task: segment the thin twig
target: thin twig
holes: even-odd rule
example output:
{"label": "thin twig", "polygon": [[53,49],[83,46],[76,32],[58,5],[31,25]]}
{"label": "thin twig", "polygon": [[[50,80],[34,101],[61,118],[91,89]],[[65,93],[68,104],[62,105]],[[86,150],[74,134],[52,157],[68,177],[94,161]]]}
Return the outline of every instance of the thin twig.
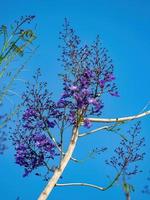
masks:
{"label": "thin twig", "polygon": [[113,128],[113,126],[102,126],[104,127],[100,127],[96,129],[92,130],[91,131],[80,134],[79,133],[79,137],[83,137],[96,132],[98,131],[105,130],[111,130],[109,129]]}
{"label": "thin twig", "polygon": [[93,184],[83,183],[65,183],[63,184],[56,184],[56,186],[62,186],[60,187],[65,186],[86,186],[94,188],[99,190],[104,191],[104,188]]}
{"label": "thin twig", "polygon": [[[105,130],[110,131],[116,133],[116,131],[112,129],[114,129],[116,127],[121,125],[122,123],[123,122],[119,122],[114,124],[113,125],[100,127],[95,129],[88,132],[87,132],[80,134],[79,133],[79,137],[82,137],[87,136],[91,134],[95,133],[99,131]],[[121,134],[117,133],[120,137],[126,140],[127,140],[126,137],[125,137]]]}

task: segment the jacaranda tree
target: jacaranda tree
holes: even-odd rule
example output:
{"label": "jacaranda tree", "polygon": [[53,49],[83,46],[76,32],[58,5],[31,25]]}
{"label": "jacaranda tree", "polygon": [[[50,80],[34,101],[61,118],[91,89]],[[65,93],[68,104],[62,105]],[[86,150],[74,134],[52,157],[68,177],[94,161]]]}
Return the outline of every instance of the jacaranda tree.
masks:
{"label": "jacaranda tree", "polygon": [[[65,19],[62,32],[60,32],[60,48],[62,52],[59,60],[63,66],[64,72],[58,75],[61,78],[62,90],[60,97],[56,97],[48,88],[46,82],[40,81],[41,72],[39,68],[33,77],[33,84],[30,82],[27,83],[26,91],[22,95],[22,102],[20,106],[19,118],[16,118],[16,126],[12,133],[12,143],[15,149],[15,160],[17,164],[24,168],[24,177],[28,176],[30,173],[34,172],[36,176],[40,176],[48,183],[39,196],[38,200],[43,200],[47,199],[54,187],[77,186],[83,186],[97,189],[101,191],[107,190],[120,180],[126,199],[130,200],[130,194],[135,188],[128,183],[128,178],[141,172],[138,166],[138,162],[142,161],[145,154],[143,148],[145,144],[144,139],[140,134],[141,127],[138,120],[125,135],[119,133],[119,127],[129,121],[138,119],[150,114],[150,110],[145,112],[131,116],[119,118],[100,118],[105,107],[104,96],[109,95],[115,98],[119,98],[119,93],[115,82],[114,67],[106,49],[101,44],[99,35],[91,45],[82,45],[80,39],[72,28],[67,20]],[[74,157],[74,151],[77,147],[77,143],[80,138],[84,138],[97,132],[104,131],[108,131],[117,132],[120,138],[120,145],[114,151],[114,155],[106,160],[105,164],[114,168],[116,175],[110,183],[105,187],[91,183],[65,183],[60,180],[66,167],[69,162],[80,163],[77,157]],[[94,149],[94,153],[100,154],[107,150],[107,147]],[[100,127],[95,129],[93,124],[100,124]]]}

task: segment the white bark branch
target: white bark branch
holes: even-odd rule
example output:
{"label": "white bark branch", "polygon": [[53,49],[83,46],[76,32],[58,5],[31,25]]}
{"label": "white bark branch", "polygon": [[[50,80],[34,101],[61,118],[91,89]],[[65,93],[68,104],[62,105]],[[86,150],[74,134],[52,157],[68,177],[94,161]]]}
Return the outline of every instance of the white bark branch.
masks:
{"label": "white bark branch", "polygon": [[91,187],[102,191],[106,190],[104,188],[93,184],[83,183],[65,183],[63,184],[56,184],[56,186],[62,186],[60,187],[65,186],[86,186]]}
{"label": "white bark branch", "polygon": [[136,115],[126,117],[118,118],[85,118],[91,121],[92,122],[99,122],[106,123],[117,122],[121,122],[130,121],[136,119],[141,118],[147,115],[150,115],[150,110],[147,111]]}
{"label": "white bark branch", "polygon": [[96,129],[92,130],[91,131],[80,134],[79,133],[79,137],[83,137],[96,132],[98,131],[105,130],[111,130],[111,128],[115,127],[113,126],[102,126],[104,127],[100,127]]}
{"label": "white bark branch", "polygon": [[67,151],[65,155],[60,164],[59,168],[56,169],[52,177],[49,181],[48,183],[41,194],[40,195],[38,199],[39,200],[46,200],[48,197],[50,193],[54,187],[61,176],[66,166],[71,158],[72,155],[76,145],[78,137],[78,128],[74,127],[73,130],[71,140]]}

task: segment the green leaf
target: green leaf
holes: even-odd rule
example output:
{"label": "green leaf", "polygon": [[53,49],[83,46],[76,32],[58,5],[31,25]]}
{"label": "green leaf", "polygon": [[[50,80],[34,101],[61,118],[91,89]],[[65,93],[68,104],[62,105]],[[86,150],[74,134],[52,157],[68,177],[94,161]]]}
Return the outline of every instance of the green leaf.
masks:
{"label": "green leaf", "polygon": [[134,186],[125,182],[123,184],[123,188],[126,193],[130,193],[135,191]]}

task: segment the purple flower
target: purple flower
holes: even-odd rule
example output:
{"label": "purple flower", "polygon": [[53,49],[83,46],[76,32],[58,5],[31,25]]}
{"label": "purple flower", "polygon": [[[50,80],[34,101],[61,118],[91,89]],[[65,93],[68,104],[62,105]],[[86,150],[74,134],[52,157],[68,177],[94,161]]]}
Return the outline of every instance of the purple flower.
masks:
{"label": "purple flower", "polygon": [[47,121],[47,123],[48,127],[53,128],[54,128],[56,124],[52,121]]}
{"label": "purple flower", "polygon": [[91,121],[87,119],[84,120],[84,125],[86,128],[90,128],[92,125]]}
{"label": "purple flower", "polygon": [[110,74],[107,75],[106,79],[107,81],[111,81],[115,80],[115,79],[114,75],[110,73]]}
{"label": "purple flower", "polygon": [[63,98],[61,98],[57,103],[57,108],[65,108],[67,106],[68,102],[69,101],[67,101]]}
{"label": "purple flower", "polygon": [[71,91],[77,91],[78,87],[73,85],[69,88]]}
{"label": "purple flower", "polygon": [[26,120],[27,120],[31,117],[34,116],[32,117],[36,117],[36,113],[37,114],[35,110],[31,108],[28,108],[23,115],[23,119]]}
{"label": "purple flower", "polygon": [[104,80],[99,80],[99,84],[102,89],[104,88],[106,81]]}
{"label": "purple flower", "polygon": [[85,96],[90,95],[90,90],[85,88],[84,87],[81,91],[81,94]]}
{"label": "purple flower", "polygon": [[96,104],[98,103],[96,99],[94,98],[89,98],[88,100],[89,104],[97,105]]}

